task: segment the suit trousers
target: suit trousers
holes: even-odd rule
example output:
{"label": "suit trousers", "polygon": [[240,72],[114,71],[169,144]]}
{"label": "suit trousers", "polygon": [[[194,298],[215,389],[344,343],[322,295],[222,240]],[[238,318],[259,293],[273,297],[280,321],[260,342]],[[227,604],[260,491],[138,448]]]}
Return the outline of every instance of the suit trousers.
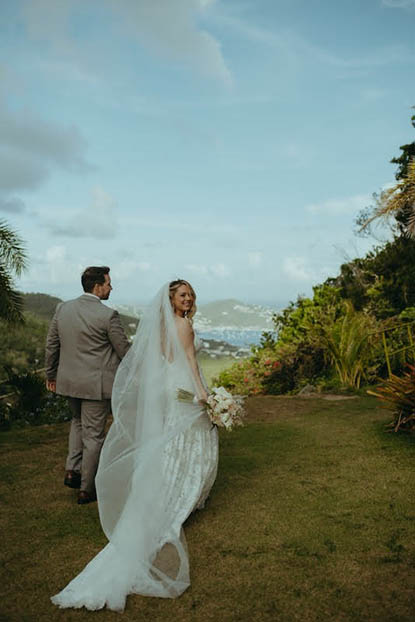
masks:
{"label": "suit trousers", "polygon": [[99,400],[88,400],[79,398],[67,397],[72,413],[72,418],[69,437],[68,455],[66,462],[66,470],[81,472],[81,489],[92,495],[95,491],[95,476],[97,471],[100,453],[105,437],[105,428],[107,417],[110,412],[111,404],[111,399]]}

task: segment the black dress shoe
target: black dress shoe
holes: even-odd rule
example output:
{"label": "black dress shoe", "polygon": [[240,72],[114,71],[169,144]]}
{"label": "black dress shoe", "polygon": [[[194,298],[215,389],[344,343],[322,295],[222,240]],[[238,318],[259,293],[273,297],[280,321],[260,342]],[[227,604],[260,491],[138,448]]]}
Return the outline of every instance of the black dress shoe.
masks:
{"label": "black dress shoe", "polygon": [[95,493],[91,493],[91,494],[85,491],[80,491],[78,494],[78,498],[77,503],[80,504],[87,504],[93,502],[97,500],[96,494]]}
{"label": "black dress shoe", "polygon": [[65,485],[75,489],[79,489],[81,485],[81,474],[78,472],[71,470],[65,472],[64,486]]}

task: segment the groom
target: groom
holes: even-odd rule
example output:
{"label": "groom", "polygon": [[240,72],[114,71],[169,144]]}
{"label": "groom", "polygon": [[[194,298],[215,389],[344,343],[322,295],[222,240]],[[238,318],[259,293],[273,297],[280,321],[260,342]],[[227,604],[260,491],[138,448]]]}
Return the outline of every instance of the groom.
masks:
{"label": "groom", "polygon": [[64,484],[72,488],[81,488],[78,497],[78,504],[85,504],[96,500],[95,486],[94,482],[101,449],[105,436],[105,427],[107,416],[110,412],[112,384],[119,363],[126,353],[130,345],[122,327],[118,312],[102,304],[101,300],[107,300],[112,290],[109,267],[87,267],[82,275],[81,282],[85,293],[76,299],[61,303],[57,307],[48,332],[46,347],[46,385],[49,390],[68,397],[69,405],[72,412],[72,419],[69,437],[69,447]]}

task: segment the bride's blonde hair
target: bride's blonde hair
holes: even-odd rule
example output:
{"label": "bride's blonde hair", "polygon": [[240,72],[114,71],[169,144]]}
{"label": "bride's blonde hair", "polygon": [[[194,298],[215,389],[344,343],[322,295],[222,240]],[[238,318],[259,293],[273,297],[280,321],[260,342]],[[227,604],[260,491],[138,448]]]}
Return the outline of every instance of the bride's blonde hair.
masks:
{"label": "bride's blonde hair", "polygon": [[173,299],[175,294],[179,288],[183,285],[188,286],[190,291],[193,298],[193,303],[191,309],[186,313],[186,317],[191,320],[194,316],[197,310],[196,303],[196,294],[192,286],[188,281],[181,279],[177,279],[170,282],[169,285],[169,295],[170,301],[173,308]]}

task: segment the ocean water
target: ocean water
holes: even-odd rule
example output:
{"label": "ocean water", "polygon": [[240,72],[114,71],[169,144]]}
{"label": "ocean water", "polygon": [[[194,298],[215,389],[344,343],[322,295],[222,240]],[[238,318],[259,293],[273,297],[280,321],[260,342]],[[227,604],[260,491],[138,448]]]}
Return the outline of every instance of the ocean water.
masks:
{"label": "ocean water", "polygon": [[235,346],[246,347],[259,344],[263,331],[261,330],[256,330],[216,329],[205,331],[197,331],[198,336],[203,339],[210,339],[225,342]]}

